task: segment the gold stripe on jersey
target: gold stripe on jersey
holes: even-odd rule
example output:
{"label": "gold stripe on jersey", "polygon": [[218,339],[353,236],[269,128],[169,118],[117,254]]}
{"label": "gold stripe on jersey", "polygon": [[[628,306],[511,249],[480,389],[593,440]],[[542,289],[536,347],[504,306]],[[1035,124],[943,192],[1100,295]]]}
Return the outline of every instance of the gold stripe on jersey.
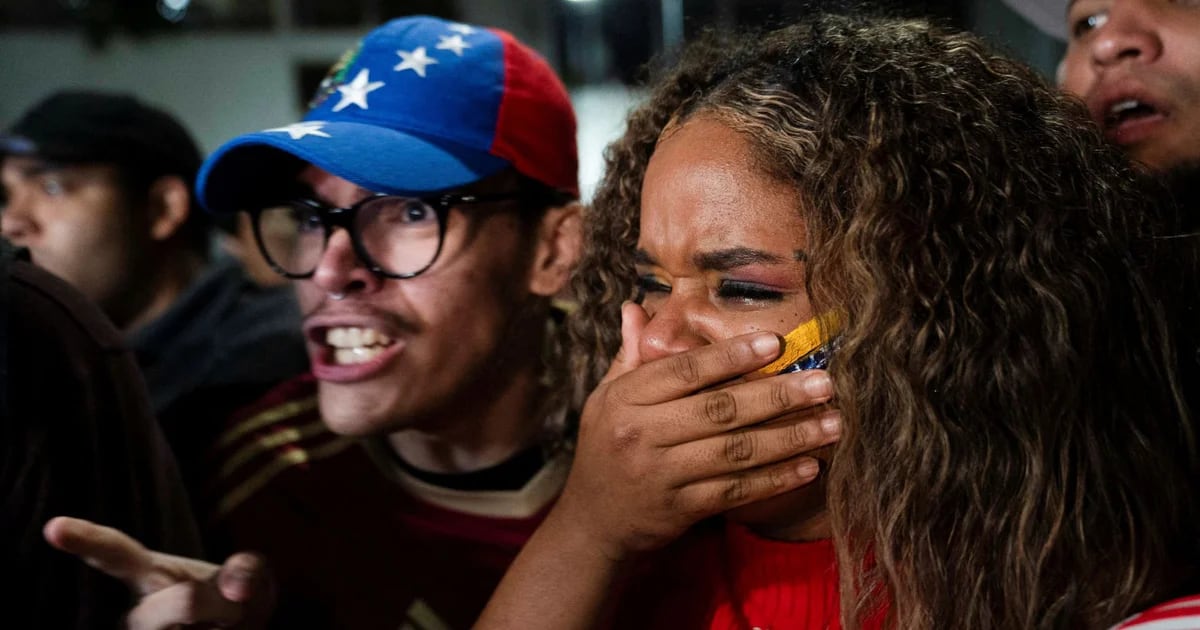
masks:
{"label": "gold stripe on jersey", "polygon": [[332,456],[357,442],[356,440],[345,438],[338,438],[333,441],[320,447],[307,450],[296,447],[280,453],[254,475],[224,496],[217,506],[216,518],[223,518],[244,501],[263,487],[275,477],[290,468],[298,465]]}
{"label": "gold stripe on jersey", "polygon": [[231,456],[223,462],[217,474],[217,479],[223,481],[234,474],[241,466],[263,453],[277,450],[281,447],[293,443],[299,442],[303,439],[324,434],[333,435],[321,420],[317,419],[298,426],[280,429],[260,436],[244,444]]}
{"label": "gold stripe on jersey", "polygon": [[301,414],[316,408],[318,403],[316,395],[306,398],[289,402],[270,408],[236,424],[221,435],[217,443],[217,449],[228,447],[239,439],[250,433],[283,419]]}
{"label": "gold stripe on jersey", "polygon": [[424,601],[417,599],[412,604],[406,613],[407,622],[400,626],[401,630],[450,630],[450,627],[438,617],[436,613]]}

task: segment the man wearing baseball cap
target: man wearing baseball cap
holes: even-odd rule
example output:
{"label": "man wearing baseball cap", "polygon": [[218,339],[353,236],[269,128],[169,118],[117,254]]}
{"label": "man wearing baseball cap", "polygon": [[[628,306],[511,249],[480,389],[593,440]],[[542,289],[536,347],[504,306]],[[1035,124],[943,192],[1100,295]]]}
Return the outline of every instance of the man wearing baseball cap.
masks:
{"label": "man wearing baseball cap", "polygon": [[[231,411],[255,400],[275,384],[304,371],[306,365],[295,298],[285,289],[263,290],[250,282],[236,261],[210,258],[210,220],[195,205],[191,189],[202,158],[188,131],[170,115],[129,95],[89,91],[64,91],[53,94],[30,109],[0,137],[0,183],[3,193],[0,229],[15,244],[29,249],[33,262],[69,282],[99,306],[122,331],[146,379],[154,410],[189,482],[194,480],[204,449]],[[269,354],[256,351],[265,344],[273,348]]]}
{"label": "man wearing baseball cap", "polygon": [[[201,201],[214,212],[248,211],[261,248],[273,268],[294,281],[303,313],[313,375],[284,384],[235,418],[217,444],[211,518],[232,548],[259,550],[274,569],[281,591],[275,622],[284,627],[456,628],[470,626],[517,551],[542,519],[565,479],[562,345],[551,300],[565,285],[579,247],[574,116],[564,87],[544,60],[506,32],[422,16],[391,21],[370,33],[330,71],[303,121],[237,137],[216,151],[201,168],[197,188]],[[132,627],[168,622],[233,622],[259,609],[258,561],[240,554],[220,568],[147,552],[113,531],[60,519],[46,529],[49,540],[126,580],[143,598],[130,617]],[[149,575],[175,576],[146,589]]]}

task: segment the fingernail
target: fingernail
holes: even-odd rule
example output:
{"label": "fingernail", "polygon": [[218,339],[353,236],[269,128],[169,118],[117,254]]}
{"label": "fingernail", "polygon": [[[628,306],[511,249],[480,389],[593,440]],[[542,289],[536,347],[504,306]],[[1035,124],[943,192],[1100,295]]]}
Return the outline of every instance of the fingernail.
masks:
{"label": "fingernail", "polygon": [[803,386],[806,393],[815,398],[825,398],[832,396],[832,383],[828,375],[823,372],[813,372],[808,374]]}
{"label": "fingernail", "polygon": [[821,417],[820,423],[823,432],[832,436],[840,435],[841,425],[840,414],[836,412]]}
{"label": "fingernail", "polygon": [[755,354],[762,357],[768,357],[773,358],[778,354],[780,346],[780,340],[775,334],[762,334],[755,337],[751,342],[751,347]]}
{"label": "fingernail", "polygon": [[820,469],[819,464],[815,459],[808,458],[799,462],[796,469],[799,476],[806,479],[816,477],[818,474]]}

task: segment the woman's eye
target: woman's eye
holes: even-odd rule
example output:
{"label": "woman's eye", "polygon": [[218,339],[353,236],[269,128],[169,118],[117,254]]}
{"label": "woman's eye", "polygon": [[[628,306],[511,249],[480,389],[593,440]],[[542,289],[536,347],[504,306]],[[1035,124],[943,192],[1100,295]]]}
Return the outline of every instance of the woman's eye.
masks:
{"label": "woman's eye", "polygon": [[655,276],[646,274],[637,276],[634,287],[635,291],[634,301],[639,304],[643,303],[647,295],[651,294],[670,293],[671,287],[667,284],[663,282]]}
{"label": "woman's eye", "polygon": [[784,297],[784,293],[778,290],[766,287],[758,284],[738,281],[726,281],[720,283],[717,290],[717,295],[720,299],[746,302],[759,301],[767,301],[774,302],[781,301]]}

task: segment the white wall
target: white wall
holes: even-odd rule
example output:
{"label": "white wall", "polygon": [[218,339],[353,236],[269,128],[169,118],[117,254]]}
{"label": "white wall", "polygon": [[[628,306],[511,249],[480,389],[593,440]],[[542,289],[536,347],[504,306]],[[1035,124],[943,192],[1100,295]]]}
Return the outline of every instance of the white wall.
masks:
{"label": "white wall", "polygon": [[205,150],[212,150],[223,141],[241,133],[293,121],[298,117],[295,65],[301,61],[333,61],[362,34],[357,32],[283,35],[270,33],[185,35],[136,40],[115,37],[103,50],[92,50],[78,33],[0,33],[0,128],[10,125],[23,111],[49,93],[65,87],[91,87],[131,92],[176,114],[189,128]]}
{"label": "white wall", "polygon": [[[190,129],[206,153],[238,134],[294,122],[301,114],[295,67],[302,62],[332,62],[363,35],[361,30],[341,32],[217,33],[165,36],[136,41],[117,36],[102,50],[91,49],[79,34],[57,33],[0,32],[0,109],[0,129],[9,127],[22,112],[52,91],[67,87],[92,87],[133,93],[174,113]],[[634,97],[619,84],[582,88],[573,92],[579,119],[580,180],[586,197],[602,173],[601,149],[623,130],[622,120]]]}

